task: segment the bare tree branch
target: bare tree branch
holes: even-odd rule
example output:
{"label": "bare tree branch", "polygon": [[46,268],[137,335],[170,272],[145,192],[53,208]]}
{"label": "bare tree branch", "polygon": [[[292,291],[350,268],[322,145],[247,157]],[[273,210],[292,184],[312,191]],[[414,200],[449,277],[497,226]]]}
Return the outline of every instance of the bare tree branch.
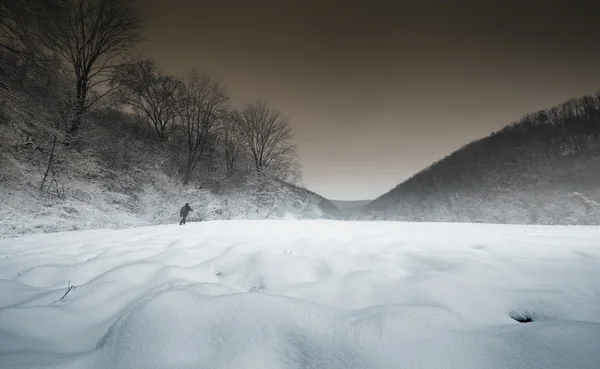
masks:
{"label": "bare tree branch", "polygon": [[183,105],[181,115],[181,119],[185,134],[185,143],[187,151],[186,160],[186,165],[184,175],[184,184],[189,183],[193,171],[204,154],[208,146],[210,138],[214,137],[213,132],[217,126],[217,122],[226,117],[227,109],[227,104],[229,99],[224,88],[217,82],[211,81],[209,77],[205,75],[200,75],[194,71],[189,76],[181,92]]}
{"label": "bare tree branch", "polygon": [[[61,13],[52,20],[43,38],[45,45],[62,57],[72,69],[75,77],[75,94],[76,98],[75,113],[69,128],[69,134],[76,134],[80,126],[84,113],[106,93],[100,95],[88,102],[88,94],[93,87],[107,82],[106,78],[121,61],[124,55],[134,44],[140,40],[141,22],[131,0],[59,0]],[[95,79],[104,76],[100,82]]]}
{"label": "bare tree branch", "polygon": [[283,180],[293,177],[290,173],[295,172],[297,167],[296,148],[291,142],[293,137],[287,118],[283,117],[280,113],[269,108],[264,102],[259,101],[249,104],[240,111],[235,114],[243,140],[251,154],[253,159],[255,168],[258,173],[265,172],[274,175]]}
{"label": "bare tree branch", "polygon": [[118,101],[130,107],[140,116],[145,116],[154,126],[160,141],[166,141],[174,128],[176,118],[180,115],[182,104],[181,100],[182,82],[169,75],[163,74],[152,60],[144,60],[133,64],[124,65],[116,69],[112,84],[113,88],[119,87],[117,95]]}

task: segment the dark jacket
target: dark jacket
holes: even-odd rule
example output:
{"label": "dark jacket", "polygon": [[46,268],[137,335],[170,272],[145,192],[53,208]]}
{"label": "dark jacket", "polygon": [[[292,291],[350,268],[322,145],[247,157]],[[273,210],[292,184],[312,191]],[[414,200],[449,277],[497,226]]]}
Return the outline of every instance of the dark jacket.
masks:
{"label": "dark jacket", "polygon": [[189,205],[190,204],[185,204],[180,210],[180,216],[185,217],[187,217],[190,211],[194,211],[193,210]]}

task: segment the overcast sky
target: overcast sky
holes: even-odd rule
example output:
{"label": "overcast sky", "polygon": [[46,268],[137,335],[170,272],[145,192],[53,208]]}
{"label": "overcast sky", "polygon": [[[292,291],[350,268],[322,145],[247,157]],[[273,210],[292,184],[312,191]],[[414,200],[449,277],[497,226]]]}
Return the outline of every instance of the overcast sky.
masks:
{"label": "overcast sky", "polygon": [[527,113],[600,89],[600,46],[598,8],[594,1],[492,1],[358,1],[294,0],[266,1],[140,0],[146,40],[138,49],[144,56],[152,58],[168,72],[181,76],[194,68],[219,80],[225,85],[237,106],[259,97],[290,118],[299,150],[305,186],[330,199],[374,199],[420,170],[465,144],[501,128]]}

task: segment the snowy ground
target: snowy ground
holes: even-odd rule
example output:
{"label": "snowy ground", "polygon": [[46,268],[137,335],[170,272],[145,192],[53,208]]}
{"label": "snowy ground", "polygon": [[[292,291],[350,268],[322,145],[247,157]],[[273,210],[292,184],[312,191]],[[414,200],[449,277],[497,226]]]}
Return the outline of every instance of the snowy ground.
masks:
{"label": "snowy ground", "polygon": [[[102,230],[39,235],[0,240],[0,368],[111,368],[226,368],[231,369],[332,368],[458,368],[600,368],[600,227],[546,227],[467,224],[433,224],[314,221],[225,221],[116,230]],[[69,281],[76,287],[61,301]],[[510,317],[533,319],[525,325]]]}

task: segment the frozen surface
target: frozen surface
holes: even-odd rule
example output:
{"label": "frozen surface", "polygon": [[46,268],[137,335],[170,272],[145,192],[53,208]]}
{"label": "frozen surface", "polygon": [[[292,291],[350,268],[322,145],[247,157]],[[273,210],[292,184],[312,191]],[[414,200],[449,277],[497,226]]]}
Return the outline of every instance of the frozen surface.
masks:
{"label": "frozen surface", "polygon": [[[345,368],[458,368],[570,368],[600,368],[600,227],[567,227],[371,222],[297,221],[223,221],[114,230],[102,230],[39,235],[0,240],[0,368],[112,368],[201,368],[256,369]],[[76,286],[61,300],[69,284]],[[515,320],[533,320],[523,325]]]}

